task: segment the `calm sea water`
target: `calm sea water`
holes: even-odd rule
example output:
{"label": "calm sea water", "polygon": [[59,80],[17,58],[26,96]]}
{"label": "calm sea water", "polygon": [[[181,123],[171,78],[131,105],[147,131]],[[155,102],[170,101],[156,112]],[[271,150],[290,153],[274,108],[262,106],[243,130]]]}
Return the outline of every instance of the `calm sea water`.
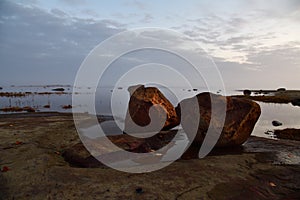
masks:
{"label": "calm sea water", "polygon": [[[28,95],[21,97],[0,97],[0,108],[19,106],[20,107],[30,106],[36,109],[36,111],[47,112],[57,111],[60,112],[72,112],[72,109],[63,109],[63,106],[68,105],[72,105],[72,94],[73,88],[70,86],[61,86],[65,89],[63,94],[57,94],[52,90],[59,87],[55,86],[16,86],[10,87],[3,88],[0,92],[28,92]],[[276,128],[300,128],[300,107],[294,106],[290,104],[281,104],[265,103],[257,102],[260,104],[262,112],[261,116],[254,129],[252,135],[271,138],[274,136],[265,134],[265,132],[274,130]],[[129,99],[129,94],[126,88],[119,88],[113,89],[109,87],[97,88],[95,103],[96,101],[96,106],[97,114],[104,115],[112,115],[111,108],[113,106],[114,114],[120,119],[125,118],[125,116]],[[202,89],[198,87],[197,91],[192,91],[182,88],[171,88],[171,90],[164,88],[159,88],[171,102],[173,105],[177,105],[182,99],[194,96],[195,93],[199,93]],[[116,126],[116,124],[112,122],[107,122],[102,125],[119,133],[120,132]],[[283,123],[283,125],[279,127],[275,127],[271,124],[274,119]],[[75,95],[83,95],[87,97],[92,94],[88,92],[92,88],[86,88],[84,93],[79,93]],[[89,112],[86,104],[78,105],[83,112]],[[240,94],[233,90],[226,91],[226,95]],[[223,91],[216,90],[211,92],[224,94]],[[43,93],[45,92],[50,92],[53,94],[36,94],[39,93]],[[50,105],[50,108],[45,108],[44,105]],[[111,107],[111,97],[114,99]],[[10,114],[8,113],[0,112],[2,114]]]}

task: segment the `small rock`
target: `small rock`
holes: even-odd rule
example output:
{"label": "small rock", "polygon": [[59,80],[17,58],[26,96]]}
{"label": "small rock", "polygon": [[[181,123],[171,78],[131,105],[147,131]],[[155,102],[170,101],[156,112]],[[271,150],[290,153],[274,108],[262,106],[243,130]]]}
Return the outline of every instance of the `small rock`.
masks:
{"label": "small rock", "polygon": [[274,132],[270,130],[268,130],[264,132],[266,135],[274,135]]}
{"label": "small rock", "polygon": [[282,92],[286,91],[286,88],[278,88],[277,90],[278,92]]}
{"label": "small rock", "polygon": [[25,106],[27,107],[23,107],[23,110],[29,112],[35,112],[35,109],[29,106]]}
{"label": "small rock", "polygon": [[243,91],[243,94],[246,96],[250,96],[251,95],[251,91],[247,89]]}
{"label": "small rock", "polygon": [[64,91],[66,89],[62,88],[54,88],[56,89],[52,89],[52,91]]}
{"label": "small rock", "polygon": [[282,123],[278,121],[274,120],[273,122],[272,120],[272,125],[275,126],[282,126]]}
{"label": "small rock", "polygon": [[72,105],[65,105],[61,107],[64,109],[71,109],[72,107]]}
{"label": "small rock", "polygon": [[143,193],[143,189],[141,187],[137,187],[139,188],[136,188],[136,193],[139,194]]}

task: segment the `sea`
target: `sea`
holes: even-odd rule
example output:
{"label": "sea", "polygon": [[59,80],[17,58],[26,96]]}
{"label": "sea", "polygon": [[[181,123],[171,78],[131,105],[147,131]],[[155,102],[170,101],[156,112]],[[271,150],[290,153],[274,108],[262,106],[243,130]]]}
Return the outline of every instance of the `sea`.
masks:
{"label": "sea", "polygon": [[[2,87],[0,99],[0,109],[12,107],[24,107],[28,106],[33,108],[37,112],[71,112],[75,110],[84,113],[91,113],[90,107],[88,104],[72,105],[72,99],[77,98],[94,98],[96,115],[105,116],[113,116],[120,121],[124,120],[126,113],[129,100],[129,93],[126,87],[113,88],[108,86],[99,88],[75,88],[70,85],[52,85],[30,86],[13,86]],[[290,104],[281,104],[257,102],[260,106],[262,111],[261,115],[251,135],[262,137],[276,139],[272,131],[277,128],[283,129],[286,128],[300,128],[300,107],[294,106]],[[191,97],[198,93],[206,91],[202,87],[190,89],[178,87],[174,88],[159,88],[175,107],[182,99]],[[216,89],[210,91],[217,94],[235,95],[242,94],[240,91],[234,90],[223,91],[216,88]],[[105,126],[117,132],[116,123],[109,121],[102,124]],[[274,127],[271,122],[275,120],[283,124],[279,127]],[[20,93],[26,95],[18,95],[12,96],[2,95],[5,93]],[[0,114],[10,114],[15,112],[8,112],[0,111]],[[75,105],[77,109],[73,109]]]}

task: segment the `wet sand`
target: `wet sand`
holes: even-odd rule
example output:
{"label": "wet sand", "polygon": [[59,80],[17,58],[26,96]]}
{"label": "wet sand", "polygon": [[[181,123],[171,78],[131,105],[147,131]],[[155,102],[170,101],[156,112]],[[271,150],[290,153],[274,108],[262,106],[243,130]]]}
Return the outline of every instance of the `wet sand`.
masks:
{"label": "wet sand", "polygon": [[19,113],[21,114],[0,115],[0,166],[3,171],[0,174],[0,199],[106,199],[245,199],[300,199],[300,167],[298,158],[300,154],[300,141],[274,140],[255,137],[251,137],[241,149],[217,149],[204,159],[178,160],[167,167],[155,172],[139,174],[131,174],[117,171],[104,166],[97,168],[80,168],[72,166],[61,157],[64,150],[79,142],[78,136],[73,123],[72,115],[64,113]]}

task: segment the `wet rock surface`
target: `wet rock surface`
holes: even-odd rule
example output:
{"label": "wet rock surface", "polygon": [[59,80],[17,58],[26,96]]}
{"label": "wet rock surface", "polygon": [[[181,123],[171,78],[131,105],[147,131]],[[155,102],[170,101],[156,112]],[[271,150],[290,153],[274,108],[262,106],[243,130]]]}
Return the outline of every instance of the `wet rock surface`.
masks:
{"label": "wet rock surface", "polygon": [[[65,161],[63,153],[80,142],[73,123],[72,115],[68,114],[48,113],[25,113],[27,114],[0,115],[0,166],[2,170],[5,165],[9,170],[5,172],[0,172],[0,199],[107,199],[300,199],[300,181],[299,150],[299,141],[281,140],[273,140],[254,137],[250,137],[244,145],[237,149],[219,150],[202,159],[178,160],[167,167],[155,172],[138,174],[132,174],[121,172],[102,166],[92,168],[76,167]],[[82,157],[89,157],[87,152]],[[80,152],[77,148],[73,152]],[[85,119],[89,116],[81,116]]]}

